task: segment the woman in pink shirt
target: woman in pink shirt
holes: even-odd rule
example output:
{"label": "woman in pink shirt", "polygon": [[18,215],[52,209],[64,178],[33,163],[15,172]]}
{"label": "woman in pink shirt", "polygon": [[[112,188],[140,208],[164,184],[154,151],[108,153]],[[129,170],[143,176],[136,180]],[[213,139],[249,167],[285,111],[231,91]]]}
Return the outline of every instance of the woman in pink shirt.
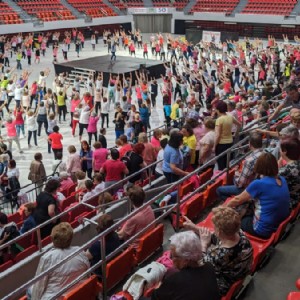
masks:
{"label": "woman in pink shirt", "polygon": [[87,130],[89,138],[89,145],[91,145],[92,137],[93,134],[96,142],[97,140],[97,125],[99,118],[99,116],[97,116],[96,112],[92,112],[90,117],[89,118],[89,122]]}
{"label": "woman in pink shirt", "polygon": [[14,110],[15,121],[17,133],[18,139],[20,136],[21,130],[24,137],[25,137],[24,121],[23,116],[24,110],[22,106],[16,106]]}
{"label": "woman in pink shirt", "polygon": [[71,121],[70,126],[72,126],[73,120],[73,115],[75,111],[75,110],[81,102],[80,96],[79,93],[75,93],[74,97],[72,98],[70,104],[72,105],[70,105]]}
{"label": "woman in pink shirt", "polygon": [[102,148],[102,146],[101,142],[96,141],[93,145],[94,149],[93,154],[92,166],[94,173],[99,173],[102,166],[104,164],[107,159],[109,152],[106,148]]}
{"label": "woman in pink shirt", "polygon": [[160,143],[160,139],[162,135],[162,133],[160,129],[155,129],[153,133],[153,137],[151,139],[151,143],[157,153],[158,155],[158,153],[161,148]]}
{"label": "woman in pink shirt", "polygon": [[5,125],[7,132],[7,140],[9,144],[9,151],[12,151],[12,142],[14,141],[17,145],[18,149],[20,153],[24,153],[23,152],[21,149],[19,141],[17,134],[16,127],[16,120],[14,120],[10,117],[9,116],[6,122],[5,121]]}
{"label": "woman in pink shirt", "polygon": [[69,156],[66,163],[67,165],[67,171],[70,175],[71,173],[71,177],[74,182],[77,182],[77,178],[76,178],[75,174],[77,171],[81,171],[81,162],[79,154],[76,151],[76,149],[74,145],[70,145],[68,148]]}

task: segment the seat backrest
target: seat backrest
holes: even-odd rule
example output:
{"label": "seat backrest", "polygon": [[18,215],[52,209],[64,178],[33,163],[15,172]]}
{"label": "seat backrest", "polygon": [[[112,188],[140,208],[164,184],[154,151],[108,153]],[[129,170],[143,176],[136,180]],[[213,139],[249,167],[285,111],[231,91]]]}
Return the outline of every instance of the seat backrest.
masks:
{"label": "seat backrest", "polygon": [[207,187],[207,189],[204,194],[204,202],[205,208],[206,206],[211,204],[216,200],[217,196],[216,191],[218,187],[222,185],[223,181],[222,179],[217,179],[217,181]]}
{"label": "seat backrest", "polygon": [[106,273],[107,280],[107,284],[108,290],[112,288],[127,276],[131,271],[134,265],[134,251],[132,247],[130,247],[113,259],[108,263],[106,268],[107,274]]}
{"label": "seat backrest", "polygon": [[207,170],[206,171],[199,175],[200,185],[206,184],[205,183],[209,180],[210,180],[213,174],[213,169],[211,168]]}
{"label": "seat backrest", "polygon": [[135,261],[138,265],[139,264],[152,255],[157,250],[162,246],[163,242],[164,226],[163,224],[159,224],[158,226],[144,234],[139,240],[138,248],[135,251]]}
{"label": "seat backrest", "polygon": [[22,218],[20,214],[18,213],[20,212],[17,212],[13,214],[7,216],[8,220],[8,222],[15,222],[16,224],[21,222],[22,220]]}
{"label": "seat backrest", "polygon": [[242,286],[243,280],[238,280],[240,281],[235,282],[230,288],[226,295],[222,297],[222,300],[229,300],[234,299],[233,296],[236,295],[241,288]]}
{"label": "seat backrest", "polygon": [[204,208],[204,203],[203,199],[204,199],[203,193],[198,193],[193,196],[186,202],[184,207],[181,213],[190,219],[193,220],[197,218]]}
{"label": "seat backrest", "polygon": [[188,182],[184,184],[179,187],[179,194],[180,198],[181,198],[194,190],[194,183],[192,182]]}
{"label": "seat backrest", "polygon": [[75,182],[73,185],[68,188],[68,189],[67,195],[70,196],[74,191],[75,193],[75,190],[77,185]]}
{"label": "seat backrest", "polygon": [[92,275],[92,276],[85,280],[84,282],[80,283],[74,287],[68,292],[64,295],[63,296],[63,300],[83,300],[81,299],[90,300],[94,300],[98,295],[100,291],[100,285],[99,283],[96,275]]}
{"label": "seat backrest", "polygon": [[281,239],[285,233],[285,231],[292,218],[291,214],[289,217],[282,222],[281,223],[275,233],[274,244],[277,244]]}
{"label": "seat backrest", "polygon": [[75,196],[74,195],[70,195],[72,196],[69,196],[65,199],[62,201],[61,200],[60,207],[63,212],[67,207],[71,205],[71,204],[76,202]]}
{"label": "seat backrest", "polygon": [[36,245],[33,245],[27,248],[23,251],[16,255],[16,257],[14,259],[15,263],[17,263],[29,256],[31,255],[38,250]]}
{"label": "seat backrest", "polygon": [[4,272],[6,270],[11,267],[14,263],[12,260],[9,260],[4,263],[0,265],[0,273]]}

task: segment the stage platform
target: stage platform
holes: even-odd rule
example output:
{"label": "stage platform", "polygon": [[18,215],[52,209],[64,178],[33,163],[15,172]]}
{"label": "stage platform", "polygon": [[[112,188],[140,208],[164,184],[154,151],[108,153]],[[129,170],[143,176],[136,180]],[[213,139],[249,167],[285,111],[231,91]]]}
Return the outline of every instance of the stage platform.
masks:
{"label": "stage platform", "polygon": [[147,69],[148,78],[151,77],[160,78],[161,74],[165,74],[165,69],[162,61],[158,60],[154,60],[137,58],[124,56],[117,56],[116,62],[110,60],[111,55],[106,55],[104,56],[99,56],[80,60],[76,60],[63,63],[54,64],[55,72],[57,74],[64,72],[73,73],[87,72],[92,71],[96,72],[95,76],[99,72],[103,72],[104,78],[104,86],[107,86],[109,78],[110,73],[115,74],[125,74],[125,77],[129,76],[130,73],[132,73],[133,82],[133,86],[136,78],[134,72],[141,69],[141,65],[145,65],[146,71]]}

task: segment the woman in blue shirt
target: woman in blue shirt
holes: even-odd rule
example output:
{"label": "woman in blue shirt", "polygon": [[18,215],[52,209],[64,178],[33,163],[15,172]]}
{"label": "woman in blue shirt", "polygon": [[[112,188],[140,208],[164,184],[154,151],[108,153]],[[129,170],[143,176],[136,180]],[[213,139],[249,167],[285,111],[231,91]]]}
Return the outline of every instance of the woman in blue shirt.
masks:
{"label": "woman in blue shirt", "polygon": [[162,169],[165,176],[169,184],[170,183],[175,182],[179,180],[180,176],[185,176],[189,174],[189,172],[186,172],[182,170],[183,164],[183,157],[181,152],[180,149],[179,149],[183,142],[183,137],[182,133],[178,132],[174,132],[170,135],[170,139],[167,146],[165,147],[164,152],[164,157]]}
{"label": "woman in blue shirt", "polygon": [[33,213],[35,209],[36,205],[33,203],[28,203],[24,205],[24,213],[26,217],[26,219],[23,224],[20,230],[20,234],[23,234],[28,231],[36,227],[36,223],[34,217],[33,218]]}
{"label": "woman in blue shirt", "polygon": [[278,176],[278,165],[275,157],[270,153],[263,153],[257,160],[254,168],[254,172],[261,177],[251,182],[244,192],[232,199],[228,204],[232,208],[253,200],[254,208],[253,212],[249,214],[249,209],[242,212],[243,215],[241,228],[252,235],[267,239],[276,231],[281,222],[285,220],[289,215],[289,205],[290,199],[288,186],[285,180],[282,176]]}

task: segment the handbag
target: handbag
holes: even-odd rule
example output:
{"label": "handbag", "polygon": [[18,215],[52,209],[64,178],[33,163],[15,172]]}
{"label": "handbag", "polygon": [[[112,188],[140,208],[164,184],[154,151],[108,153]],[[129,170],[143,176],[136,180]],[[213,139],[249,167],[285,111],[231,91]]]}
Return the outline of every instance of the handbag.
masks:
{"label": "handbag", "polygon": [[1,186],[5,186],[4,187],[8,186],[8,182],[7,171],[7,167],[6,167],[4,172],[1,176],[0,178]]}

